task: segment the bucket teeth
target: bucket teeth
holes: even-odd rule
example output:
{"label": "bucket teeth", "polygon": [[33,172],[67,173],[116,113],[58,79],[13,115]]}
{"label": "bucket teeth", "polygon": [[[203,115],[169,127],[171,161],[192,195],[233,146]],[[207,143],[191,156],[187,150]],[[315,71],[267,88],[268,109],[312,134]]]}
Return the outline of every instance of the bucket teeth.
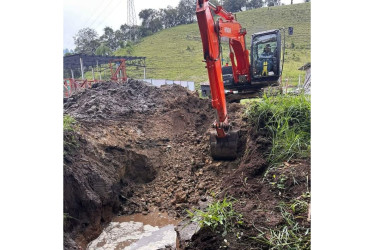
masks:
{"label": "bucket teeth", "polygon": [[237,156],[238,140],[239,136],[239,132],[236,130],[232,130],[223,138],[218,138],[216,132],[212,132],[210,135],[210,143],[211,155],[213,159],[218,160],[232,160],[236,158]]}

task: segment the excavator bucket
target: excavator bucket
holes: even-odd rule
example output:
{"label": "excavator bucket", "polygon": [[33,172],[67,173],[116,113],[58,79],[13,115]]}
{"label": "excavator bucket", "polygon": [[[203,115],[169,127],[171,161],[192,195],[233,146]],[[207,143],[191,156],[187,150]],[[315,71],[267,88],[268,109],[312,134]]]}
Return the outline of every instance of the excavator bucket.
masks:
{"label": "excavator bucket", "polygon": [[237,153],[239,134],[238,130],[233,130],[226,134],[227,135],[223,138],[218,138],[216,132],[211,132],[210,135],[210,143],[211,155],[213,159],[218,160],[233,160],[237,157]]}

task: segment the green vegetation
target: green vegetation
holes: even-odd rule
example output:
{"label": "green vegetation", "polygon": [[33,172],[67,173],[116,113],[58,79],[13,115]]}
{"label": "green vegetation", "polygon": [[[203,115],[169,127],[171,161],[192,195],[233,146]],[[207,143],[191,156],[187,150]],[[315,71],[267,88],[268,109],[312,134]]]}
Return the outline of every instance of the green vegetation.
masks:
{"label": "green vegetation", "polygon": [[64,115],[63,120],[63,130],[66,131],[73,131],[75,127],[76,123],[76,121],[72,116],[68,115]]}
{"label": "green vegetation", "polygon": [[294,200],[290,203],[280,203],[279,208],[285,223],[281,226],[275,229],[268,229],[266,228],[262,230],[256,229],[261,233],[256,237],[251,238],[263,244],[267,245],[269,249],[296,249],[294,250],[303,249],[310,249],[311,243],[311,238],[310,225],[303,225],[298,222],[298,219],[307,219],[299,215],[301,213],[306,213],[308,208],[308,203],[305,199],[310,199],[310,195],[304,195],[300,199]]}
{"label": "green vegetation", "polygon": [[68,154],[70,151],[75,150],[78,146],[78,142],[74,133],[78,127],[77,122],[72,116],[68,115],[64,115],[63,120],[63,140],[64,152],[63,150],[64,155]]}
{"label": "green vegetation", "polygon": [[257,131],[265,134],[272,142],[272,146],[268,155],[268,159],[271,165],[276,165],[282,162],[295,158],[304,158],[310,156],[310,143],[311,109],[310,96],[302,94],[300,95],[280,95],[272,97],[268,97],[264,95],[263,99],[255,102],[247,109],[246,114],[249,118],[250,121]]}
{"label": "green vegetation", "polygon": [[206,211],[199,210],[195,210],[194,212],[187,210],[188,214],[192,221],[198,222],[201,227],[210,227],[213,231],[218,233],[218,231],[221,227],[223,230],[222,236],[224,236],[235,226],[240,225],[244,222],[240,219],[242,219],[242,215],[238,213],[233,210],[233,199],[224,198],[222,201],[216,201],[212,203],[207,207]]}
{"label": "green vegetation", "polygon": [[[134,49],[133,56],[147,56],[146,63],[147,67],[146,72],[146,77],[151,78],[181,80],[186,80],[200,82],[207,81],[207,76],[205,66],[202,62],[203,58],[201,40],[198,28],[197,23],[177,26],[156,33],[148,37],[146,37],[139,43],[134,45]],[[143,78],[143,68],[128,67],[128,74],[130,77]],[[127,55],[123,48],[114,53],[117,55]]]}
{"label": "green vegetation", "polygon": [[[194,81],[200,83],[208,80],[205,64],[202,62],[203,58],[201,39],[197,23],[182,25],[163,30],[145,38],[140,42],[134,45],[134,49],[133,56],[146,56],[147,69],[146,74],[146,78],[153,78]],[[247,31],[247,45],[249,46],[252,33],[266,30],[292,26],[294,27],[294,33],[291,37],[286,34],[286,49],[285,62],[283,74],[283,79],[289,78],[291,85],[297,84],[298,80],[299,74],[304,78],[304,72],[298,70],[299,67],[310,61],[310,49],[311,45],[310,38],[310,3],[304,3],[290,5],[261,8],[237,13],[237,19]],[[143,78],[143,68],[128,67],[128,76],[135,78]],[[125,49],[120,49],[115,52],[116,55],[128,55]],[[228,57],[228,52],[227,45],[222,48],[225,61]]]}

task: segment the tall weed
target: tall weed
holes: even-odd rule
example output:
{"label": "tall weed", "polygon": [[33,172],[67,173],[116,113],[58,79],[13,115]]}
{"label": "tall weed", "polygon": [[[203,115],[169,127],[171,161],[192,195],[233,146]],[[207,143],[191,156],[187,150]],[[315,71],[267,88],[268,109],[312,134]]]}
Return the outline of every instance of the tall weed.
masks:
{"label": "tall weed", "polygon": [[310,96],[302,94],[300,95],[281,95],[269,97],[265,95],[263,96],[262,100],[255,102],[247,109],[246,114],[249,118],[250,122],[258,132],[262,133],[272,141],[272,146],[270,151],[268,154],[268,159],[271,164],[275,165],[284,161],[288,161],[294,158],[304,158],[310,156],[310,141],[311,119],[311,107]]}

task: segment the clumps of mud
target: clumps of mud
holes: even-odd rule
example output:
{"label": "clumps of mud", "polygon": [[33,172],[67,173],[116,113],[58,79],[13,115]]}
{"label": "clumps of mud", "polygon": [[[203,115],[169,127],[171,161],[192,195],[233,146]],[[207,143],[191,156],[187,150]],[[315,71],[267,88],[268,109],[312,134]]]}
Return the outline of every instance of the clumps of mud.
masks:
{"label": "clumps of mud", "polygon": [[166,112],[172,109],[183,106],[187,109],[195,109],[200,107],[201,102],[198,101],[198,96],[178,85],[166,85],[159,87],[151,85],[145,82],[129,79],[128,83],[122,84],[114,82],[105,82],[93,84],[91,88],[73,95],[65,101],[64,107],[64,111],[72,115],[79,120],[90,121],[96,121],[100,120],[104,121],[113,120],[125,120],[135,115],[144,114],[153,114],[156,112]]}
{"label": "clumps of mud", "polygon": [[146,213],[155,205],[174,215],[177,207],[181,211],[190,205],[190,201],[197,203],[209,188],[217,184],[215,180],[216,170],[212,169],[203,174],[202,166],[210,162],[208,141],[205,137],[215,116],[209,100],[199,98],[198,95],[178,85],[170,85],[155,87],[143,82],[130,79],[127,83],[106,82],[94,84],[91,88],[75,94],[64,101],[64,114],[72,116],[78,122],[72,136],[65,137],[64,164],[64,212],[66,216],[64,229],[66,242],[73,240],[83,248],[97,236],[114,215],[138,212]]}

